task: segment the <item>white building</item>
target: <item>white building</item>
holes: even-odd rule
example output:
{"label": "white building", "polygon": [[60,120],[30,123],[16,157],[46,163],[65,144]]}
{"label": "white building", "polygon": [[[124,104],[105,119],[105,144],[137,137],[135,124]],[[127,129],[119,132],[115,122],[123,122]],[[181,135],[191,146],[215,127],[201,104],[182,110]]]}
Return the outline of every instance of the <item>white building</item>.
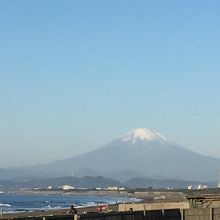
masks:
{"label": "white building", "polygon": [[124,187],[120,187],[119,190],[120,191],[124,191],[126,189]]}
{"label": "white building", "polygon": [[62,188],[62,190],[71,190],[75,189],[75,187],[68,185],[64,185],[60,188]]}
{"label": "white building", "polygon": [[190,184],[187,188],[189,189],[187,190],[192,190],[193,188],[192,184],[191,186]]}
{"label": "white building", "polygon": [[220,172],[219,175],[219,179],[217,187],[220,188]]}
{"label": "white building", "polygon": [[112,191],[117,191],[119,188],[116,186],[110,186],[112,187],[107,187],[107,190]]}
{"label": "white building", "polygon": [[209,187],[206,185],[200,185],[199,184],[198,189],[207,189]]}

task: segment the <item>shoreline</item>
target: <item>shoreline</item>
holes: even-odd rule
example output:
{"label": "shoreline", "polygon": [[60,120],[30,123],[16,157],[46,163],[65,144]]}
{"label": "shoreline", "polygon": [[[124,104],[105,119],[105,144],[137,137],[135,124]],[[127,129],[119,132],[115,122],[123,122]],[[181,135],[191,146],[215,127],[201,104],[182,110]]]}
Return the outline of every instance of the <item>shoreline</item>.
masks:
{"label": "shoreline", "polygon": [[110,197],[118,197],[130,199],[145,200],[146,195],[141,194],[137,193],[129,193],[125,191],[121,192],[113,191],[86,191],[82,192],[78,191],[60,191],[42,190],[16,190],[14,191],[10,191],[2,193],[3,194],[14,195],[12,194],[19,195],[42,195],[46,196],[49,195],[54,195],[73,196],[83,196]]}
{"label": "shoreline", "polygon": [[[92,198],[84,203],[78,204],[70,201],[68,205],[64,206],[64,202],[63,205],[59,205],[53,207],[54,203],[53,204],[53,197],[50,197],[49,200],[52,201],[51,203],[49,203],[43,207],[33,207],[16,208],[13,204],[13,202],[7,201],[5,201],[1,207],[0,205],[0,210],[1,212],[1,208],[4,214],[19,214],[19,215],[23,213],[34,213],[61,212],[65,211],[66,213],[70,208],[70,204],[74,205],[77,209],[89,209],[93,208],[94,210],[92,211],[96,211],[97,206],[100,205],[116,205],[120,203],[134,203],[141,202],[142,200],[131,195],[118,193],[101,192],[98,193],[94,192],[69,192],[45,191],[37,191],[27,190],[23,191],[15,191],[5,192],[4,195],[8,195],[27,196],[45,196],[45,197],[42,201],[42,205],[45,198],[45,200],[47,200],[47,196],[61,196],[60,200],[62,200],[63,195],[65,200],[65,196],[76,197],[81,197],[79,196],[87,197],[85,196],[92,197],[100,197],[100,201],[96,202],[97,198],[92,201],[93,199]],[[10,210],[10,206],[14,206],[14,210]],[[109,197],[110,201],[105,201],[105,197],[108,200]],[[101,202],[102,198],[104,200]]]}
{"label": "shoreline", "polygon": [[[102,213],[109,212],[115,212],[120,211],[118,207],[125,207],[126,205],[131,206],[135,206],[143,204],[153,204],[158,205],[156,204],[173,202],[182,203],[184,200],[182,192],[176,192],[175,194],[169,193],[171,197],[178,195],[182,197],[182,199],[174,199],[174,197],[172,201],[168,199],[164,200],[152,200],[153,196],[160,196],[168,192],[160,192],[156,191],[152,192],[133,193],[123,192],[124,193],[118,192],[101,191],[73,192],[74,191],[69,192],[45,190],[40,190],[36,191],[31,190],[13,191],[7,192],[4,194],[31,195],[39,195],[39,196],[43,195],[48,196],[46,195],[82,196],[90,196],[111,197],[116,197],[125,198],[125,200],[117,201],[114,203],[109,204],[105,202],[89,205],[88,204],[82,205],[74,205],[79,215],[87,213],[100,213],[99,208],[101,206],[105,207]],[[2,212],[4,219],[23,218],[27,217],[52,216],[64,216],[71,215],[70,210],[70,206],[67,207],[53,208],[48,209],[44,208],[40,209],[34,208],[30,210],[17,211]],[[126,197],[128,199],[134,199],[134,201],[126,201]]]}

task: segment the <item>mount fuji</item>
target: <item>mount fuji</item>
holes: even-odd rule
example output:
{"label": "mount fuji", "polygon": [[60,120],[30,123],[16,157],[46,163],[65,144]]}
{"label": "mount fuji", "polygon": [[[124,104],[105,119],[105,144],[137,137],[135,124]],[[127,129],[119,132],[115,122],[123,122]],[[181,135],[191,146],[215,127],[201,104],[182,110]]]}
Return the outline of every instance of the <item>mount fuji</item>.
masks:
{"label": "mount fuji", "polygon": [[202,181],[211,181],[217,179],[220,168],[220,159],[205,156],[173,143],[167,138],[158,132],[154,130],[139,128],[131,131],[121,136],[121,137],[106,145],[90,152],[81,154],[70,158],[35,167],[38,172],[47,172],[56,175],[74,175],[78,176],[93,175],[101,175],[120,180],[128,180],[129,178],[140,177],[147,177],[161,179],[197,180]]}

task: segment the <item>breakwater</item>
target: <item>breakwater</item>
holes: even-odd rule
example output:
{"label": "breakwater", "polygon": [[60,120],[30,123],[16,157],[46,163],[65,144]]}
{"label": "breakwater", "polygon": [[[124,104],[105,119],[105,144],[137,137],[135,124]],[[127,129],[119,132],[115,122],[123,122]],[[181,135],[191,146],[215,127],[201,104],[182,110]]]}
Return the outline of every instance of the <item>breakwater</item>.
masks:
{"label": "breakwater", "polygon": [[[25,213],[15,214],[9,214],[1,216],[0,219],[30,220],[56,220],[60,219],[67,220],[220,220],[220,208],[181,208],[187,205],[185,202],[178,202],[176,203],[164,203],[150,204],[152,208],[147,210],[150,206],[145,206],[145,203],[140,204],[126,204],[132,206],[129,211],[119,211],[121,204],[113,205],[102,211],[102,212],[98,211],[97,207],[90,207],[77,209],[78,212],[77,215],[69,213],[66,209],[40,213],[40,212]],[[140,205],[136,207],[138,209],[144,208],[141,210],[135,210],[135,206],[135,205]],[[174,208],[175,205],[180,208]],[[157,209],[160,207],[161,205],[161,209]],[[87,213],[83,212],[87,211]]]}
{"label": "breakwater", "polygon": [[86,220],[219,220],[220,218],[220,208],[212,208],[208,209],[189,209],[185,210],[175,209],[159,210],[137,211],[116,212],[100,213],[89,213],[75,216],[71,214],[65,214],[61,215],[61,214],[49,216],[34,216],[18,217],[14,216],[13,218],[1,218],[3,219],[30,220]]}

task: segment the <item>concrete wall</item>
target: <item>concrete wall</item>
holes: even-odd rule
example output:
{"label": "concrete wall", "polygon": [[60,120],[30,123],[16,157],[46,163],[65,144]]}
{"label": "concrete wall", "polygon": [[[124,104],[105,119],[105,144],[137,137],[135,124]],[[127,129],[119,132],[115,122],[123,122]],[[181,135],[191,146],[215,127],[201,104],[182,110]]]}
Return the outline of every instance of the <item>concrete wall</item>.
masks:
{"label": "concrete wall", "polygon": [[220,220],[220,208],[202,208],[200,209],[167,209],[139,211],[114,212],[110,213],[97,213],[87,214],[80,217],[80,220]]}
{"label": "concrete wall", "polygon": [[183,211],[183,220],[220,220],[220,208],[201,208],[197,209],[187,209]]}
{"label": "concrete wall", "polygon": [[96,213],[92,214],[84,215],[80,217],[80,220],[181,220],[181,214],[179,209],[172,209],[168,210],[158,210],[142,211],[138,211],[133,212],[131,211],[125,212],[121,212],[103,213],[98,214]]}
{"label": "concrete wall", "polygon": [[[81,215],[78,219],[72,215],[69,214],[52,216],[45,216],[27,217],[29,216],[19,218],[15,217],[12,219],[23,220],[52,220],[56,220],[60,219],[65,220],[181,220],[181,216],[179,208],[174,210],[159,210],[141,211],[131,212],[133,211],[125,212],[118,212],[98,213],[89,213]],[[2,218],[5,219],[5,220],[10,218]]]}
{"label": "concrete wall", "polygon": [[149,203],[125,204],[119,204],[118,211],[130,211],[128,210],[133,209],[133,211],[150,210],[155,210],[176,209],[188,209],[189,207],[189,202],[171,202],[169,203]]}
{"label": "concrete wall", "polygon": [[184,215],[184,220],[213,220],[209,217],[211,217],[211,214],[210,209],[187,209],[189,210],[184,210],[183,217]]}
{"label": "concrete wall", "polygon": [[216,208],[220,207],[220,201],[216,200],[218,201],[213,200],[203,199],[204,200],[194,199],[190,199],[189,202],[190,208],[208,208],[213,207],[211,208]]}
{"label": "concrete wall", "polygon": [[23,217],[13,216],[13,218],[1,218],[7,220],[5,219],[30,220],[34,219],[37,220],[56,220],[60,219],[65,220],[220,220],[220,208],[201,208],[195,209],[168,209],[148,210],[136,211],[114,212],[116,211],[104,213],[93,212],[80,215],[80,218],[76,218],[77,216],[74,217],[73,215],[66,213],[62,215],[44,216],[42,212],[42,216],[28,217],[29,216]]}
{"label": "concrete wall", "polygon": [[213,208],[212,211],[212,220],[220,220],[220,208]]}

